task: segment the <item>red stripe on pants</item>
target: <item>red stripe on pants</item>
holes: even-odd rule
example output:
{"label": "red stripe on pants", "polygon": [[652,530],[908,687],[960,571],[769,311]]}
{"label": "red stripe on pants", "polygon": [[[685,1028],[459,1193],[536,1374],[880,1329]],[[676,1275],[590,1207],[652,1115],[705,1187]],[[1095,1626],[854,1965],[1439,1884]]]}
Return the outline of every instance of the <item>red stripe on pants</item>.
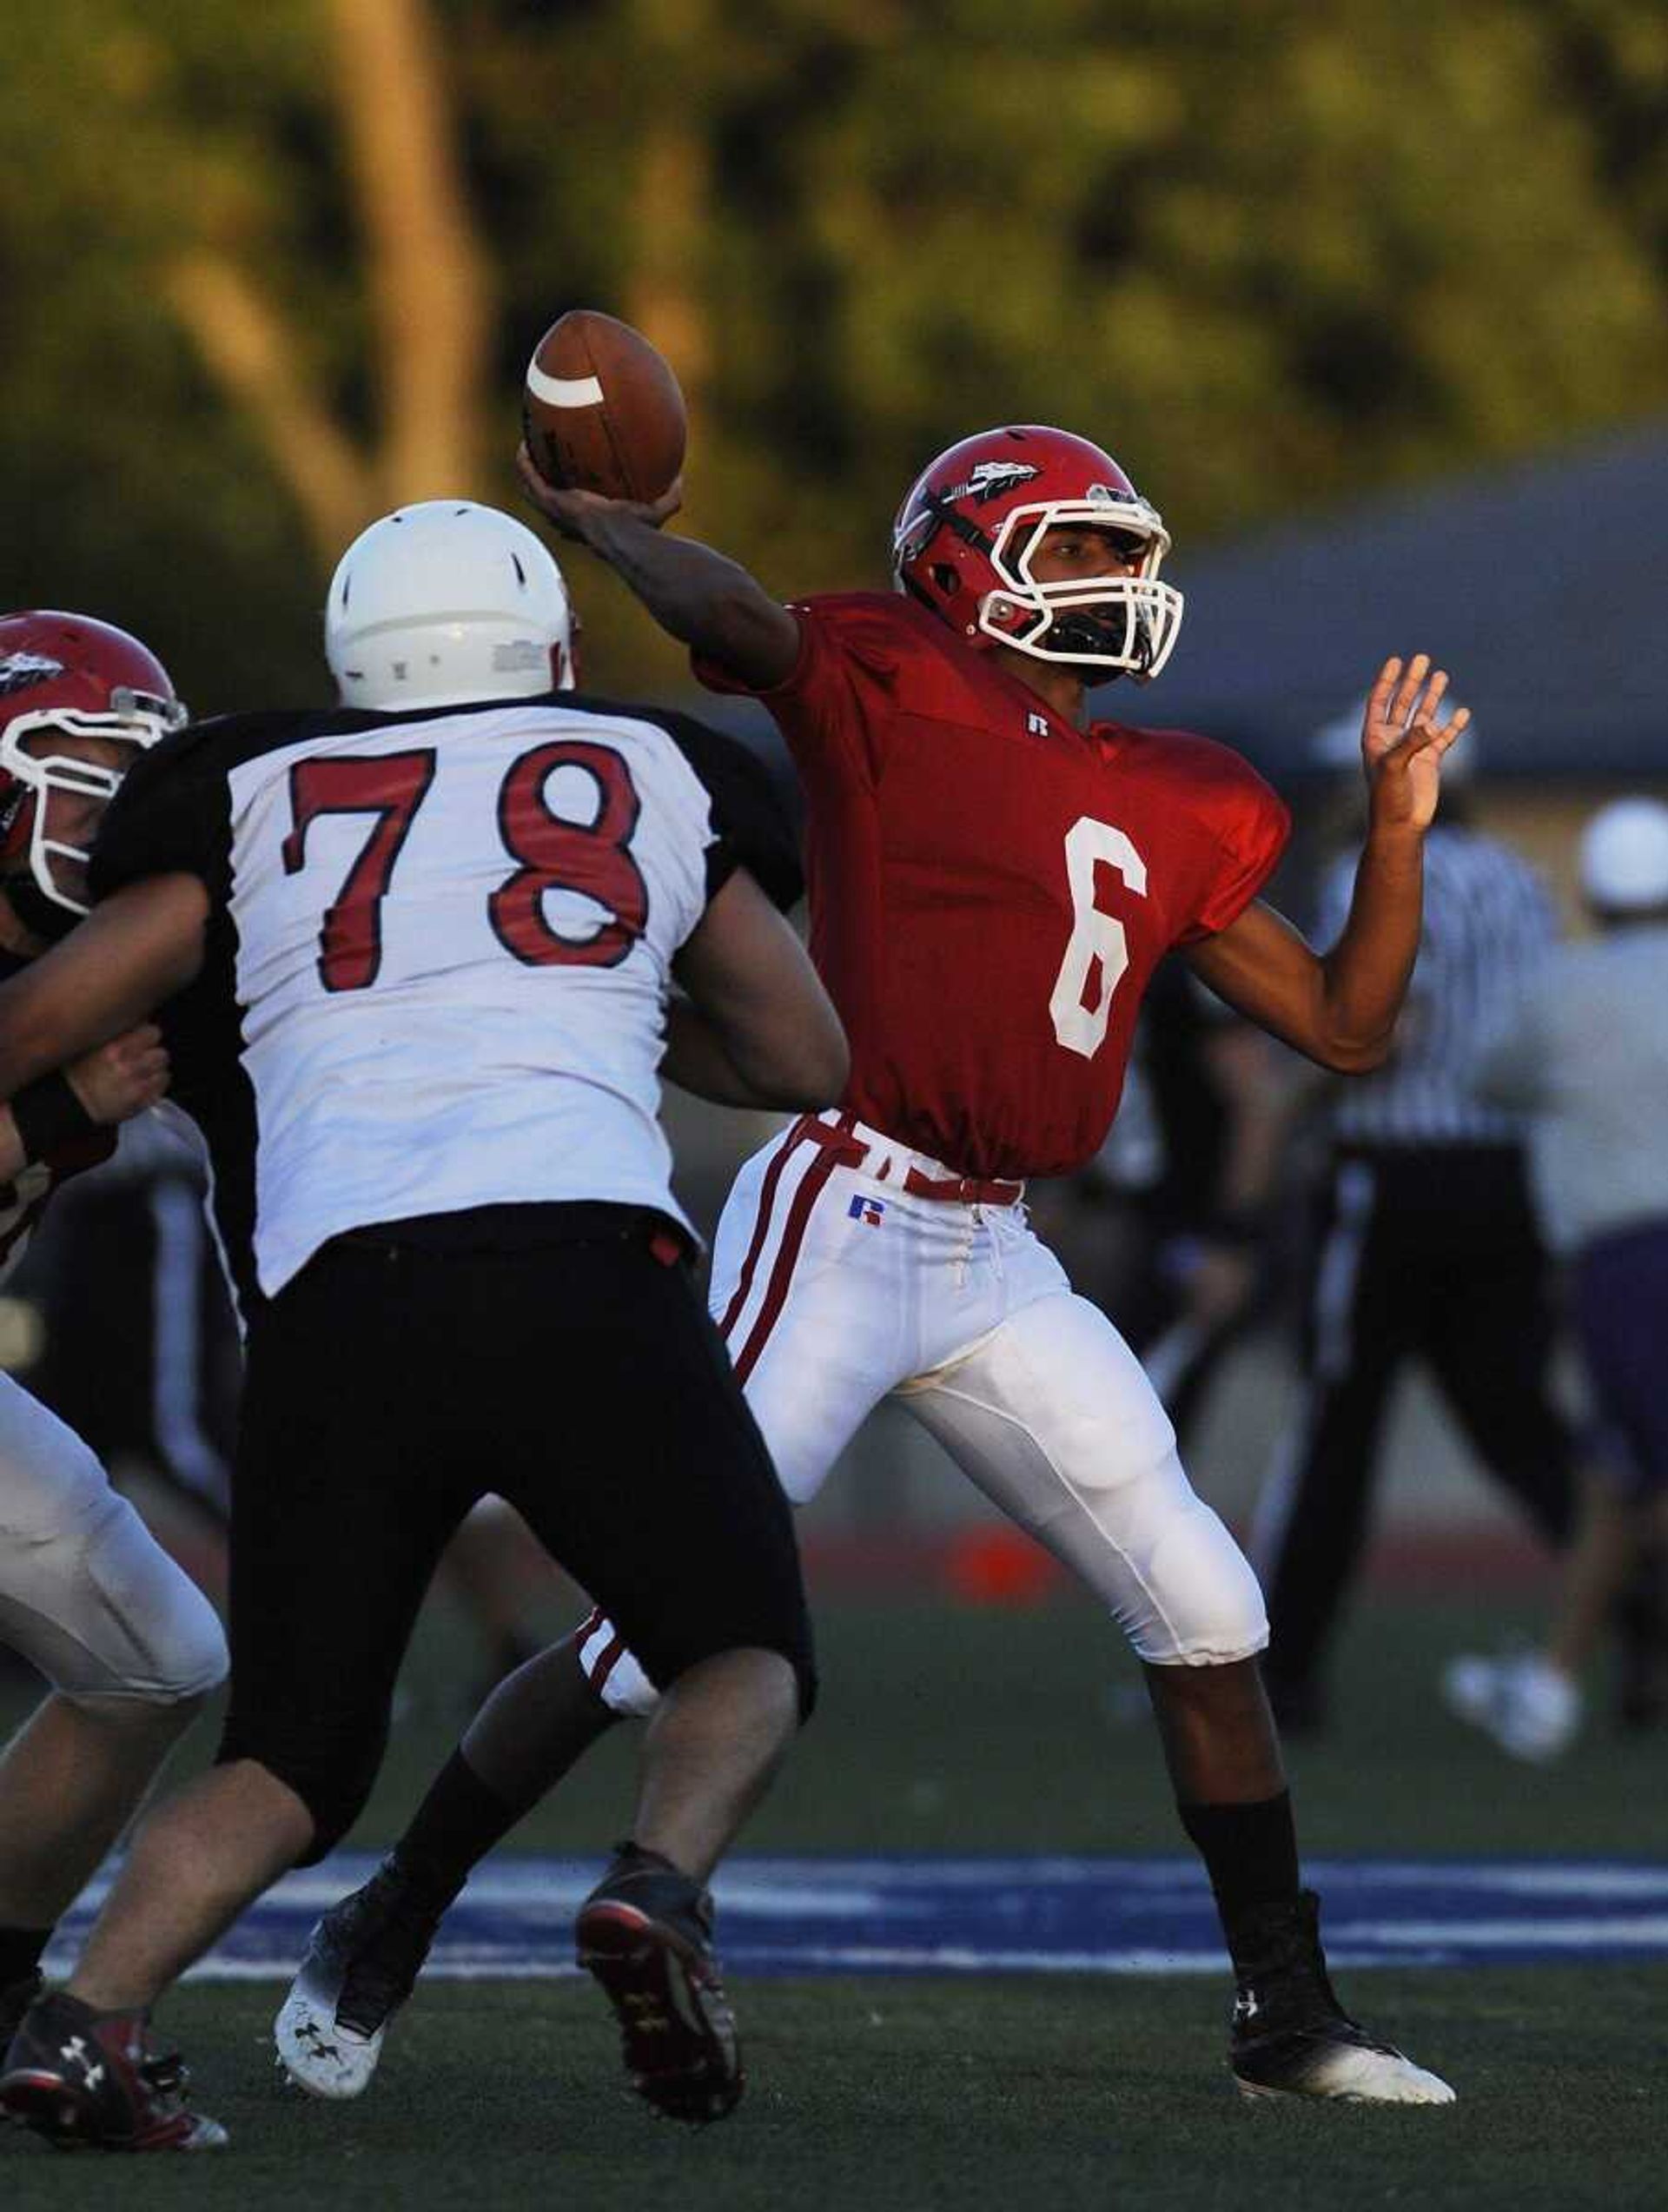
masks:
{"label": "red stripe on pants", "polygon": [[777,1189],[788,1157],[804,1140],[807,1117],[803,1116],[795,1124],[767,1169],[761,1188],[754,1230],[738,1281],[737,1288],[718,1324],[719,1333],[726,1342],[751,1294],[756,1268],[769,1227]]}
{"label": "red stripe on pants", "polygon": [[[598,1658],[587,1666],[581,1659],[581,1671],[593,1692],[599,1696],[625,1649],[623,1637],[615,1630]],[[584,1645],[599,1630],[608,1625],[601,1606],[595,1606],[575,1633],[576,1656],[582,1653]]]}
{"label": "red stripe on pants", "polygon": [[738,1380],[745,1384],[761,1354],[784,1303],[811,1210],[835,1169],[844,1163],[835,1150],[824,1149],[811,1165],[795,1192],[763,1304],[745,1342],[734,1364]]}
{"label": "red stripe on pants", "polygon": [[588,1678],[592,1692],[600,1696],[613,1670],[625,1652],[624,1638],[616,1631],[599,1657],[594,1663]]}

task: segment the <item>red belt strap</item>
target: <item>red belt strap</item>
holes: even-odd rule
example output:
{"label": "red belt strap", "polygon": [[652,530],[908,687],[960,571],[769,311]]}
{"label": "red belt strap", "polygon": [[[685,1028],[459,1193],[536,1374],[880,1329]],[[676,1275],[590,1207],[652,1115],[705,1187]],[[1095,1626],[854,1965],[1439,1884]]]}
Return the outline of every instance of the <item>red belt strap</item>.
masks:
{"label": "red belt strap", "polygon": [[[970,1177],[931,1178],[912,1165],[907,1171],[902,1189],[910,1195],[942,1202],[1002,1206],[1014,1205],[1023,1196],[1023,1183]],[[840,1164],[857,1165],[867,1158],[870,1148],[845,1123],[834,1125],[808,1118],[799,1133],[836,1155]]]}
{"label": "red belt strap", "polygon": [[912,1166],[908,1171],[903,1186],[906,1194],[937,1201],[1006,1207],[1018,1202],[1023,1195],[1023,1183],[969,1177],[933,1179]]}
{"label": "red belt strap", "polygon": [[839,1164],[858,1165],[867,1157],[869,1146],[844,1126],[829,1124],[812,1118],[804,1122],[799,1133],[824,1148],[835,1153]]}

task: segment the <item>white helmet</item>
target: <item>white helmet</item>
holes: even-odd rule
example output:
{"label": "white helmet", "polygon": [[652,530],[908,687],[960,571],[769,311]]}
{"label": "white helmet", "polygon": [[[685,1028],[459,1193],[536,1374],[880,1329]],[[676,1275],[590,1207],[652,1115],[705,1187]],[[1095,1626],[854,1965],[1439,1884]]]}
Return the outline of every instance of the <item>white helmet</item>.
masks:
{"label": "white helmet", "polygon": [[1640,912],[1668,907],[1668,806],[1646,797],[1628,797],[1608,805],[1592,818],[1584,828],[1579,848],[1579,874],[1584,896],[1593,908],[1612,913]]}
{"label": "white helmet", "polygon": [[470,500],[430,500],[399,509],[367,527],[343,554],[329,586],[325,623],[325,653],[345,705],[382,711],[440,706],[486,699],[525,697],[574,685],[573,619],[560,569],[539,538],[508,514]]}

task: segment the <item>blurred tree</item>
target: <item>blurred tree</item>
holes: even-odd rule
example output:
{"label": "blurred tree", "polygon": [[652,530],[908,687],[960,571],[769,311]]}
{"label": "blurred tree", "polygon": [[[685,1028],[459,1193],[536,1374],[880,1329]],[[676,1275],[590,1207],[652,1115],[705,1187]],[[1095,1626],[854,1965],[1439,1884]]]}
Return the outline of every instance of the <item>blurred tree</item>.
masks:
{"label": "blurred tree", "polygon": [[165,268],[168,292],[210,371],[258,424],[272,460],[308,518],[321,560],[333,561],[346,539],[388,504],[453,493],[475,481],[486,352],[487,285],[459,162],[446,63],[424,0],[323,0],[328,76],[361,249],[377,413],[377,438],[368,448],[354,440],[300,349],[294,323],[233,242],[202,241]]}
{"label": "blurred tree", "polygon": [[[8,71],[0,79],[0,263],[11,341],[0,354],[0,460],[9,496],[0,597],[83,600],[151,634],[205,704],[317,691],[316,606],[330,554],[369,508],[446,487],[506,500],[520,369],[540,328],[567,305],[597,304],[639,321],[674,359],[694,407],[687,515],[784,590],[883,579],[891,510],[919,463],[960,432],[1003,418],[1065,420],[1108,442],[1162,505],[1186,554],[1206,537],[1472,461],[1530,452],[1668,407],[1668,27],[1633,0],[1032,0],[1021,15],[990,0],[281,0],[230,12],[217,0],[10,0]],[[594,680],[623,690],[676,685],[680,665],[612,584],[574,556]]]}

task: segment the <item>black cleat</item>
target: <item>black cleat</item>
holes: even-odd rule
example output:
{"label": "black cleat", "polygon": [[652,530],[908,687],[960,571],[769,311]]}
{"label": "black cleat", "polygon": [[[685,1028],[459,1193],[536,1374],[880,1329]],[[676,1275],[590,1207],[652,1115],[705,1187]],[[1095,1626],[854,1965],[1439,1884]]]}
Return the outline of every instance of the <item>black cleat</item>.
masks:
{"label": "black cleat", "polygon": [[1344,2011],[1331,1986],[1318,1934],[1319,1898],[1306,1891],[1294,1902],[1262,1904],[1237,1915],[1228,1931],[1238,1984],[1232,2018],[1229,2067],[1241,2094],[1248,2098],[1303,2096],[1362,2103],[1444,2104],[1455,2101],[1453,2088],[1388,2044],[1373,2038]]}
{"label": "black cleat", "polygon": [[418,1904],[392,1855],[361,1888],[341,1900],[314,1925],[303,1961],[273,2028],[280,2067],[295,2085],[315,2096],[345,2101],[364,2093],[375,2073],[387,2026],[411,1993],[443,1916]]}
{"label": "black cleat", "polygon": [[101,2012],[67,1995],[55,1993],[32,2005],[15,2035],[0,2075],[0,2103],[8,2113],[63,2149],[83,2146],[122,2152],[193,2151],[224,2147],[228,2136],[219,2123],[189,2109],[183,2101],[189,2078],[178,2056],[154,2056],[146,2050],[146,2014]]}
{"label": "black cleat", "polygon": [[580,1910],[576,1921],[578,1958],[606,1994],[619,2023],[625,2063],[635,2090],[660,2114],[698,2126],[725,2116],[738,2103],[745,2084],[733,2014],[725,1992],[712,1942],[712,1906],[710,1896],[664,1858],[626,1844]]}

